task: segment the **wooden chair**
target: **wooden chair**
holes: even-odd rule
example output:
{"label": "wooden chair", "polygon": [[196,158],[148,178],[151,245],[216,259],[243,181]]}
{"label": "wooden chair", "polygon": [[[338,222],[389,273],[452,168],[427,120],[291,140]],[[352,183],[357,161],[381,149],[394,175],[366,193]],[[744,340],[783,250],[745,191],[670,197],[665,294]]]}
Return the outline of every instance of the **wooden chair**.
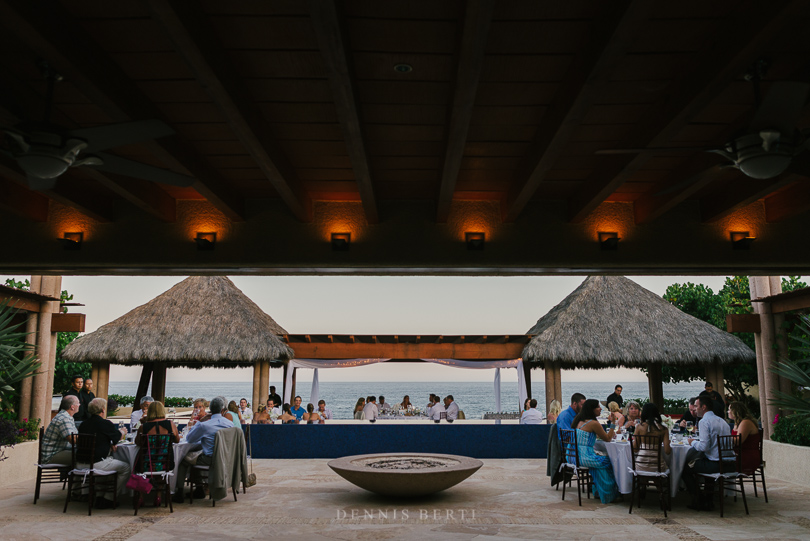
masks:
{"label": "wooden chair", "polygon": [[[193,465],[190,470],[191,473],[187,482],[190,486],[191,491],[190,496],[190,504],[193,504],[193,495],[195,488],[200,487],[204,489],[209,489],[209,477],[211,466],[207,465]],[[215,442],[220,438],[222,432],[232,429],[225,429],[218,432],[215,436]],[[237,490],[232,488],[234,499],[234,501],[237,501]],[[212,502],[212,507],[216,505],[216,500],[209,496]],[[218,448],[218,443],[215,443],[214,450]],[[237,458],[234,454],[234,458],[237,459]]]}
{"label": "wooden chair", "polygon": [[763,431],[759,430],[758,455],[758,467],[757,467],[751,471],[742,472],[751,477],[742,478],[744,483],[751,483],[753,486],[753,490],[755,497],[758,497],[757,484],[757,475],[759,475],[762,483],[762,489],[766,503],[768,503],[768,498],[764,474],[765,462],[763,456]]}
{"label": "wooden chair", "polygon": [[[77,441],[73,449],[73,458],[72,463],[74,467],[68,474],[68,490],[63,513],[67,512],[67,507],[73,494],[75,480],[80,478],[79,489],[84,486],[85,482],[89,484],[88,511],[88,516],[92,515],[92,509],[94,504],[97,485],[107,486],[111,484],[114,495],[114,503],[117,507],[117,471],[98,470],[94,469],[95,459],[95,434],[81,434],[77,434]],[[88,467],[77,467],[87,465]]]}
{"label": "wooden chair", "polygon": [[[173,474],[173,454],[171,438],[171,434],[161,434],[159,435],[147,435],[147,445],[143,452],[143,457],[140,465],[141,473],[149,477],[154,490],[158,492],[163,491],[162,497],[165,508],[167,505],[173,514],[173,507],[171,495],[171,478]],[[134,515],[137,516],[142,499],[141,495],[136,494],[134,498]]]}
{"label": "wooden chair", "polygon": [[[720,459],[720,473],[699,473],[698,475],[707,479],[712,479],[719,483],[719,494],[720,516],[724,517],[724,505],[726,490],[740,493],[744,504],[746,515],[749,515],[743,480],[747,475],[742,472],[741,461],[741,444],[739,435],[718,436],[718,448]],[[706,487],[709,483],[704,483],[703,493],[710,499],[714,493],[708,491]],[[736,500],[736,493],[734,499]]]}
{"label": "wooden chair", "polygon": [[590,498],[593,481],[588,467],[582,466],[579,457],[579,451],[576,436],[576,431],[571,429],[561,429],[561,453],[563,458],[562,467],[564,472],[562,500],[565,498],[566,484],[570,487],[573,480],[577,482],[579,505],[582,506],[581,494],[584,489],[589,500]]}
{"label": "wooden chair", "polygon": [[34,505],[40,497],[41,484],[54,484],[61,483],[64,491],[68,478],[68,472],[74,468],[75,464],[68,465],[43,463],[42,456],[42,443],[44,435],[44,427],[40,427],[39,432],[38,457],[36,483],[35,490]]}
{"label": "wooden chair", "polygon": [[642,435],[637,436],[633,435],[629,439],[631,452],[633,483],[629,509],[629,514],[632,513],[634,498],[638,495],[638,507],[641,508],[641,491],[650,485],[654,485],[659,491],[659,503],[666,519],[667,515],[667,510],[671,508],[670,493],[670,471],[666,466],[662,469],[661,464],[663,441],[662,436]]}

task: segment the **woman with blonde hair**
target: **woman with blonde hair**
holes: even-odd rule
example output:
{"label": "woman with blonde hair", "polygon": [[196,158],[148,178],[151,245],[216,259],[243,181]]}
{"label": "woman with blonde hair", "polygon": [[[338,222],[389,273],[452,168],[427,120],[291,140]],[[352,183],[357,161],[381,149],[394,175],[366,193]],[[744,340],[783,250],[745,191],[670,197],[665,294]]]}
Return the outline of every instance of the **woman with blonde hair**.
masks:
{"label": "woman with blonde hair", "polygon": [[627,403],[625,410],[625,417],[623,426],[627,429],[634,428],[641,422],[641,408],[637,401],[631,401]]}
{"label": "woman with blonde hair", "polygon": [[617,427],[623,426],[625,422],[625,418],[617,402],[611,400],[607,405],[610,412],[608,418],[608,422]]}
{"label": "woman with blonde hair", "polygon": [[[179,442],[178,430],[174,422],[166,417],[165,407],[159,400],[150,403],[146,414],[143,418],[135,437],[135,443],[140,448],[135,463],[135,470],[139,472],[150,471],[172,471],[174,467],[174,455],[171,451],[171,444]],[[155,501],[156,505],[160,503],[160,491],[155,491]],[[160,436],[168,434],[169,438],[149,438],[149,436]],[[139,506],[143,504],[143,495],[138,495],[139,501]]]}
{"label": "woman with blonde hair", "polygon": [[547,424],[555,424],[558,416],[562,412],[562,407],[560,401],[555,399],[556,400],[552,400],[549,406],[547,418],[546,420]]}
{"label": "woman with blonde hair", "polygon": [[252,420],[253,424],[271,424],[272,422],[271,418],[264,404],[260,404],[257,409],[257,411]]}
{"label": "woman with blonde hair", "polygon": [[241,428],[242,421],[238,406],[235,401],[231,400],[228,404],[227,411],[223,416],[227,417],[230,414],[231,420],[235,427]]}

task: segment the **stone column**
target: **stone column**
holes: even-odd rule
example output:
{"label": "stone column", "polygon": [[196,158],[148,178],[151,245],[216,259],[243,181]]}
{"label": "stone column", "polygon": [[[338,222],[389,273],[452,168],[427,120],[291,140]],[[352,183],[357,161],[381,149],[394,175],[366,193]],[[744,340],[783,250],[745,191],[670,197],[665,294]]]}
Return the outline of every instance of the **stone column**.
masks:
{"label": "stone column", "polygon": [[252,398],[251,408],[256,411],[258,407],[258,404],[262,403],[261,395],[260,390],[260,383],[262,361],[258,361],[253,364],[253,375]]}
{"label": "stone column", "polygon": [[[778,359],[774,346],[777,340],[774,316],[771,311],[771,305],[767,302],[753,303],[754,311],[760,315],[760,322],[761,332],[755,334],[755,339],[759,339],[757,343],[757,357],[761,407],[763,429],[766,438],[770,438],[771,424],[779,411],[777,407],[768,403],[773,397],[773,391],[780,388],[779,377],[773,373],[770,369]],[[781,284],[780,277],[749,277],[752,298],[765,297],[781,293]]]}
{"label": "stone column", "polygon": [[648,366],[648,389],[651,402],[658,406],[659,410],[663,412],[663,394],[662,371],[662,363],[650,363]]}
{"label": "stone column", "polygon": [[[54,364],[52,360],[54,356],[51,328],[53,304],[56,304],[58,310],[58,303],[50,302],[41,302],[36,339],[36,354],[41,364],[33,378],[31,408],[31,419],[41,419],[41,426],[47,426],[50,421],[50,415],[52,404],[52,373]],[[41,294],[50,295],[54,289],[56,277],[46,276],[41,278]]]}
{"label": "stone column", "polygon": [[548,412],[550,407],[551,402],[555,399],[560,400],[560,397],[555,397],[555,370],[552,361],[545,361],[544,366],[546,405],[546,412]]}
{"label": "stone column", "polygon": [[[761,333],[754,333],[758,383],[758,396],[760,403],[760,417],[762,421],[763,435],[764,439],[769,439],[772,425],[767,419],[767,398],[765,380],[765,371],[762,353],[762,346],[763,348]],[[751,300],[763,296],[758,289],[759,285],[759,281],[754,277],[749,277],[750,294]],[[753,308],[755,313],[759,313],[759,308],[758,303],[752,303]]]}
{"label": "stone column", "polygon": [[[50,336],[51,340],[51,352],[49,358],[49,375],[48,382],[49,396],[47,401],[48,405],[48,419],[50,422],[50,415],[53,409],[52,398],[54,391],[55,369],[56,357],[58,341],[58,333],[51,332]],[[54,297],[61,298],[61,291],[62,277],[57,275],[54,279],[53,288],[50,294]],[[59,302],[54,301],[50,303],[52,313],[58,313],[62,310]]]}

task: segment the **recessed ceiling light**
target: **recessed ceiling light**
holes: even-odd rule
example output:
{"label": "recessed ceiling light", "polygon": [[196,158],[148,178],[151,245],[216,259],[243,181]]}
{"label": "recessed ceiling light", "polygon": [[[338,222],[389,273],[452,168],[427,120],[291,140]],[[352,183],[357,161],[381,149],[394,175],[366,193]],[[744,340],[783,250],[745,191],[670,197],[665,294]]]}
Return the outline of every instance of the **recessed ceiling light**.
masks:
{"label": "recessed ceiling light", "polygon": [[394,67],[395,71],[399,72],[400,73],[407,73],[412,71],[413,69],[411,65],[407,64],[396,64]]}

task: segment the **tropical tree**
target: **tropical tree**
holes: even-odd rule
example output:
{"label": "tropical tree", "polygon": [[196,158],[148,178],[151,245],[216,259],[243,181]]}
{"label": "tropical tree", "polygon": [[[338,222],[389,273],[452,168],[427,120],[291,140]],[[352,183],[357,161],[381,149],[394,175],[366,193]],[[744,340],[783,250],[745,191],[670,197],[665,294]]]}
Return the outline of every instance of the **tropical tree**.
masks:
{"label": "tropical tree", "polygon": [[[770,370],[776,374],[786,378],[796,384],[799,390],[810,389],[810,316],[802,315],[795,326],[795,332],[791,335],[792,341],[791,351],[797,353],[801,358],[797,360],[783,360],[775,364]],[[792,411],[794,415],[804,418],[810,416],[810,400],[802,394],[795,394],[787,393],[777,390],[773,390],[774,398],[769,402],[784,410]]]}
{"label": "tropical tree", "polygon": [[40,365],[33,352],[33,346],[27,343],[25,339],[27,333],[19,330],[24,322],[14,324],[13,319],[17,311],[6,301],[0,305],[0,399],[7,403],[12,402],[15,395],[15,385],[27,378],[33,376]]}

